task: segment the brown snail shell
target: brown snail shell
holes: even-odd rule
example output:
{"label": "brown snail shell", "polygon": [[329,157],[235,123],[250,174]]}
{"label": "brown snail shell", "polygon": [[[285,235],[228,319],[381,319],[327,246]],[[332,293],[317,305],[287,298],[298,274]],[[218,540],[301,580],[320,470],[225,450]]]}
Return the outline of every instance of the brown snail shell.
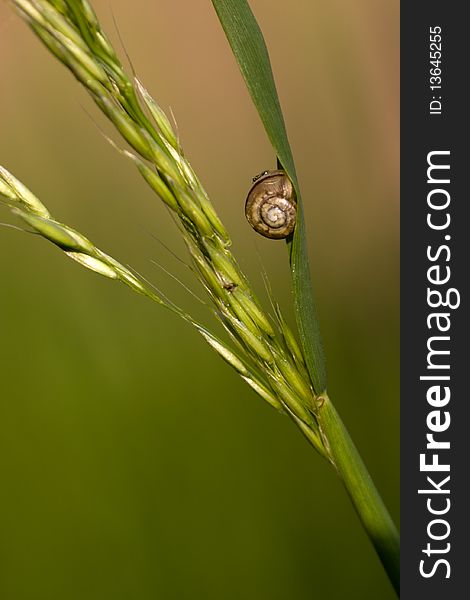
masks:
{"label": "brown snail shell", "polygon": [[288,237],[294,231],[296,220],[297,207],[295,193],[292,183],[283,170],[267,171],[254,178],[252,186],[248,193],[245,208],[245,215],[248,221],[255,231],[266,237],[273,239],[280,239]]}

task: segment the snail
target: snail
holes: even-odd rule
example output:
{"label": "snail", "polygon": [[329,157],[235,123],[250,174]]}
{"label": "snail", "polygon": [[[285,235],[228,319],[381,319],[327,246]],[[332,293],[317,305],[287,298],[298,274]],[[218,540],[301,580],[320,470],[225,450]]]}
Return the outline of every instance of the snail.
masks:
{"label": "snail", "polygon": [[295,227],[297,209],[295,191],[289,178],[283,170],[275,170],[273,171],[265,171],[253,179],[253,184],[248,194],[245,206],[245,215],[248,221],[255,231],[266,237],[273,239],[280,239],[288,237],[293,231]]}

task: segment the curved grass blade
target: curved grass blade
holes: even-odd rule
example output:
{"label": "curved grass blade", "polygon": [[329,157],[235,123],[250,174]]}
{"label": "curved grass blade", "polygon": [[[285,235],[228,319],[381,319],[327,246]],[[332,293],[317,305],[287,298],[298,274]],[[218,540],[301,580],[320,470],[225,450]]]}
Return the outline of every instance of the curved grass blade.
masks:
{"label": "curved grass blade", "polygon": [[309,372],[315,392],[319,394],[326,390],[326,375],[325,362],[314,302],[308,257],[307,242],[301,196],[292,153],[289,143],[283,116],[274,80],[268,52],[262,33],[247,1],[243,0],[212,0],[215,9],[226,35],[243,76],[246,84],[278,159],[278,164],[286,171],[293,183],[297,194],[298,208],[297,225],[292,239],[288,240],[294,297],[296,320]]}

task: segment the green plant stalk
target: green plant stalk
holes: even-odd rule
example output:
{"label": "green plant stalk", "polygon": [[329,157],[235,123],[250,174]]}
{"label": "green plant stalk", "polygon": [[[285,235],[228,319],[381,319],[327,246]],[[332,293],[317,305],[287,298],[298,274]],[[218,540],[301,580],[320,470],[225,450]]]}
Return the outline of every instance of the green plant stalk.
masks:
{"label": "green plant stalk", "polygon": [[398,532],[366,468],[364,463],[347,430],[327,394],[323,394],[319,399],[321,403],[318,409],[317,418],[322,436],[326,445],[338,474],[342,480],[359,517],[382,563],[397,594],[399,595],[400,575],[400,545]]}
{"label": "green plant stalk", "polygon": [[[374,546],[397,593],[399,588],[399,537],[392,520],[364,464],[345,427],[326,393],[327,385],[325,364],[311,282],[302,201],[296,175],[294,161],[290,147],[281,107],[277,92],[267,48],[261,31],[247,0],[211,0],[214,6],[255,106],[276,154],[279,168],[283,168],[289,175],[296,189],[298,202],[298,217],[293,239],[288,240],[296,319],[306,363],[316,396],[315,401],[317,406],[315,413],[329,460],[335,467],[345,486],[364,527]],[[308,429],[305,433],[308,440]]]}
{"label": "green plant stalk", "polygon": [[[325,368],[311,290],[302,210],[290,254],[300,335],[306,361],[298,350],[294,352],[289,332],[278,317],[283,344],[277,338],[228,250],[229,239],[192,170],[180,152],[176,137],[160,109],[137,80],[136,84],[145,103],[161,130],[159,135],[141,109],[130,80],[126,75],[85,0],[14,0],[21,13],[50,50],[69,67],[89,91],[97,104],[141,158],[126,151],[148,183],[181,219],[183,233],[195,265],[227,331],[254,369],[250,374],[244,363],[217,339],[194,323],[187,314],[183,317],[194,325],[213,348],[270,404],[287,412],[313,446],[336,468],[396,590],[398,586],[399,546],[397,531],[347,431],[326,394]],[[18,205],[32,214],[17,213],[36,231],[66,251],[68,255],[89,268],[109,277],[116,278],[137,291],[165,305],[164,300],[148,290],[127,269],[91,245],[81,234],[50,218],[48,211],[10,175],[4,173],[5,180],[0,182],[0,191],[11,206]],[[273,143],[284,167],[296,184],[295,171],[282,120],[278,133],[284,140],[281,145]],[[246,18],[251,14],[245,0],[228,0],[215,3],[231,18],[241,6]],[[277,99],[267,52],[264,48],[264,62],[270,73],[265,90],[271,89],[270,98]],[[310,389],[305,371],[306,362],[315,393]],[[259,27],[251,40],[263,41]],[[281,114],[278,101],[270,116]],[[248,67],[244,74],[248,82],[252,76]],[[293,353],[284,355],[285,347]],[[236,288],[226,288],[223,282]],[[259,111],[262,98],[257,104]]]}

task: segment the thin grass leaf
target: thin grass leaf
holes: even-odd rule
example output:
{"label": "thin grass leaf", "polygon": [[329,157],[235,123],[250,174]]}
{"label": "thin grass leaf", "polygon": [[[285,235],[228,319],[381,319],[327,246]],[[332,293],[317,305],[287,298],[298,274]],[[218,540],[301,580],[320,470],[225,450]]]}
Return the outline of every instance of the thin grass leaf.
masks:
{"label": "thin grass leaf", "polygon": [[287,135],[285,124],[276,88],[266,45],[260,28],[246,0],[211,0],[215,9],[241,71],[248,89],[276,154],[280,167],[286,171],[294,185],[296,191],[298,206],[297,222],[293,238],[288,241],[293,285],[296,320],[309,372],[315,392],[319,394],[326,390],[326,372],[324,356],[314,302],[309,265],[306,235],[301,196],[293,158]]}

